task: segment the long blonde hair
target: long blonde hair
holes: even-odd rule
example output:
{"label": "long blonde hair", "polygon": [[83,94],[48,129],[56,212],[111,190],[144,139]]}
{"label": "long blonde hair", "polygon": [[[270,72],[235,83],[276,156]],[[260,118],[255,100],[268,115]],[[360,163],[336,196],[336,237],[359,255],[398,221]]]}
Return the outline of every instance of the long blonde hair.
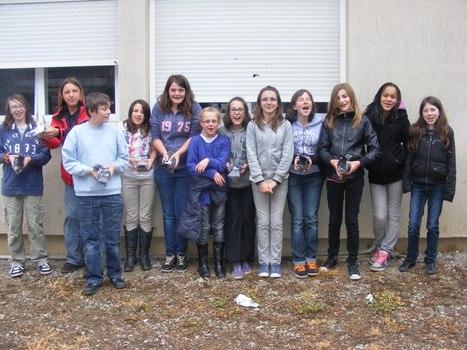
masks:
{"label": "long blonde hair", "polygon": [[352,87],[347,83],[340,83],[335,86],[332,91],[328,108],[328,112],[325,118],[325,122],[327,127],[332,128],[334,127],[337,116],[343,113],[339,108],[338,101],[338,92],[341,90],[345,90],[350,98],[351,106],[349,112],[354,112],[355,114],[352,123],[352,127],[355,128],[359,126],[362,120],[363,116],[362,112],[358,104],[355,93]]}

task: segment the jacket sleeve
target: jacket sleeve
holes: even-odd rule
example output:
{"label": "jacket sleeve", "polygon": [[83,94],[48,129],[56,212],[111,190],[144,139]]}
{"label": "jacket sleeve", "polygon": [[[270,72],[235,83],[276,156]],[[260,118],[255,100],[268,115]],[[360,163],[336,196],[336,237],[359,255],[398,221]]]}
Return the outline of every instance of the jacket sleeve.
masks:
{"label": "jacket sleeve", "polygon": [[287,121],[282,124],[284,135],[283,144],[282,142],[281,158],[277,168],[273,177],[273,181],[274,180],[280,183],[288,176],[289,171],[291,162],[292,162],[294,149],[293,140],[293,136],[292,127],[289,121]]}
{"label": "jacket sleeve", "polygon": [[38,151],[33,155],[31,155],[31,164],[39,166],[43,166],[47,164],[50,160],[51,159],[51,155],[50,150],[46,147],[40,142],[38,142]]}
{"label": "jacket sleeve", "polygon": [[230,160],[230,153],[231,147],[229,138],[222,137],[222,141],[216,146],[219,147],[220,151],[217,158],[210,158],[209,161],[208,167],[205,171],[206,175],[207,176],[212,179],[214,178],[216,172],[224,175],[227,171],[226,163]]}
{"label": "jacket sleeve", "polygon": [[363,168],[368,164],[376,159],[381,156],[381,152],[376,133],[369,119],[365,115],[363,120],[364,126],[364,141],[366,146],[367,152],[365,156],[360,159],[361,165]]}
{"label": "jacket sleeve", "polygon": [[57,128],[59,130],[59,134],[58,136],[48,140],[41,139],[41,141],[47,148],[51,149],[55,149],[61,146],[62,145],[63,137],[66,133],[66,130],[61,127],[60,123],[57,121],[55,117],[53,117],[50,126],[53,127]]}
{"label": "jacket sleeve", "polygon": [[448,134],[448,138],[450,143],[449,148],[447,155],[447,173],[445,190],[443,195],[443,199],[452,202],[454,198],[456,186],[456,164],[455,147],[454,132],[450,127]]}
{"label": "jacket sleeve", "polygon": [[411,191],[411,169],[415,156],[415,152],[413,152],[409,151],[404,168],[403,173],[403,193],[407,193]]}
{"label": "jacket sleeve", "polygon": [[151,136],[153,141],[155,140],[159,140],[161,139],[160,126],[159,121],[160,123],[160,113],[161,113],[158,102],[153,107],[151,114],[150,120],[151,132]]}
{"label": "jacket sleeve", "polygon": [[246,139],[247,156],[248,164],[250,171],[250,177],[254,183],[258,183],[265,180],[264,179],[260,166],[257,153],[256,136],[256,131],[257,127],[254,121],[250,121],[247,126]]}
{"label": "jacket sleeve", "polygon": [[333,158],[331,154],[331,144],[329,134],[329,128],[323,122],[322,129],[320,134],[319,149],[319,154],[324,164],[324,165],[329,166],[330,162]]}

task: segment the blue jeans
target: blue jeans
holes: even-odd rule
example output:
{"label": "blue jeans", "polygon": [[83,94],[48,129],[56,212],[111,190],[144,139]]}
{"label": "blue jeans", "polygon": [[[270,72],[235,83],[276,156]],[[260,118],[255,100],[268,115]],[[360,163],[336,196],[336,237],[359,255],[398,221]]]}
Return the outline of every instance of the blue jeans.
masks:
{"label": "blue jeans", "polygon": [[80,229],[78,215],[78,200],[74,191],[74,187],[67,184],[65,184],[64,199],[64,223],[63,227],[64,233],[64,240],[67,253],[66,262],[79,266],[85,266],[84,258],[83,245],[80,236]]}
{"label": "blue jeans", "polygon": [[426,226],[427,230],[427,243],[424,261],[428,263],[434,262],[437,256],[437,252],[439,235],[439,218],[441,214],[443,202],[444,184],[436,185],[418,183],[414,182],[411,187],[410,210],[409,214],[408,235],[408,239],[407,260],[416,261],[418,255],[420,231],[422,218],[423,217],[425,204],[428,203],[427,220]]}
{"label": "blue jeans", "polygon": [[159,189],[160,197],[163,213],[163,222],[166,251],[166,256],[179,255],[186,255],[188,240],[177,233],[179,222],[187,201],[188,193],[188,176],[185,168],[176,170],[172,174],[161,168],[154,169],[154,177]]}
{"label": "blue jeans", "polygon": [[120,194],[116,195],[100,196],[77,196],[78,200],[78,212],[80,223],[80,233],[84,248],[85,261],[88,273],[87,282],[101,285],[103,282],[103,264],[99,236],[99,225],[101,219],[103,223],[103,229],[105,244],[105,251],[107,272],[107,276],[111,279],[121,278],[120,251],[120,226],[122,221],[123,211],[123,202]]}
{"label": "blue jeans", "polygon": [[316,256],[318,244],[318,211],[320,203],[322,189],[324,181],[319,172],[307,175],[298,175],[290,172],[288,187],[288,205],[291,216],[291,237],[293,261],[294,264],[305,264],[306,261],[316,261]]}

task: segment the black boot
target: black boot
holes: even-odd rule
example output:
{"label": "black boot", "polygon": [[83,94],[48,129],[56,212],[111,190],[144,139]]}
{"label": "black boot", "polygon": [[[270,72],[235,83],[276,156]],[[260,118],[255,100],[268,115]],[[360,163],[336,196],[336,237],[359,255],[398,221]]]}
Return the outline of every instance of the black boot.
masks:
{"label": "black boot", "polygon": [[142,270],[148,270],[152,268],[152,266],[149,257],[149,253],[150,245],[154,228],[150,229],[152,230],[148,232],[143,231],[140,227],[139,232],[139,255],[140,265]]}
{"label": "black boot", "polygon": [[137,262],[136,253],[138,237],[138,228],[131,230],[127,231],[125,226],[125,241],[126,257],[124,267],[124,272],[128,272],[133,271],[136,263]]}
{"label": "black boot", "polygon": [[223,278],[226,276],[224,260],[224,242],[213,242],[214,267],[216,276],[219,278]]}
{"label": "black boot", "polygon": [[208,265],[208,244],[198,244],[197,246],[198,254],[199,266],[198,271],[200,276],[204,278],[206,277],[210,277],[211,276],[210,271]]}

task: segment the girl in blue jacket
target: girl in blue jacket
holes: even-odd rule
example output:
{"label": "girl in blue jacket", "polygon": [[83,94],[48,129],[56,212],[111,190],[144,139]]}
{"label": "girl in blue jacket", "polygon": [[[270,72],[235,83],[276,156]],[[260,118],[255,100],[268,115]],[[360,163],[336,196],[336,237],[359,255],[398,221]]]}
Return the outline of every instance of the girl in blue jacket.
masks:
{"label": "girl in blue jacket", "polygon": [[32,118],[30,105],[22,95],[14,95],[7,98],[5,105],[5,117],[3,125],[0,129],[0,160],[3,164],[2,192],[5,209],[5,221],[8,227],[8,244],[11,260],[10,277],[19,277],[23,275],[26,259],[22,234],[23,215],[25,214],[28,227],[31,260],[36,263],[38,271],[44,275],[52,273],[48,263],[43,225],[44,221],[43,188],[43,181],[42,168],[51,158],[50,151],[39,140],[34,133],[35,124]]}

